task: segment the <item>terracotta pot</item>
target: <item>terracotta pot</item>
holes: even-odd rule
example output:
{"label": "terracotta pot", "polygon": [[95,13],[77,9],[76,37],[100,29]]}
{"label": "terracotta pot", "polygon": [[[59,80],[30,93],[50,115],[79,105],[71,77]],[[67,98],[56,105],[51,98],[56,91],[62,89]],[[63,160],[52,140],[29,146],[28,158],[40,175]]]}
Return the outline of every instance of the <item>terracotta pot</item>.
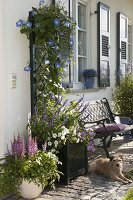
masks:
{"label": "terracotta pot", "polygon": [[40,195],[40,194],[43,190],[42,186],[39,186],[37,185],[33,182],[29,182],[24,180],[20,186],[20,192],[22,197],[27,199],[31,199],[35,198]]}

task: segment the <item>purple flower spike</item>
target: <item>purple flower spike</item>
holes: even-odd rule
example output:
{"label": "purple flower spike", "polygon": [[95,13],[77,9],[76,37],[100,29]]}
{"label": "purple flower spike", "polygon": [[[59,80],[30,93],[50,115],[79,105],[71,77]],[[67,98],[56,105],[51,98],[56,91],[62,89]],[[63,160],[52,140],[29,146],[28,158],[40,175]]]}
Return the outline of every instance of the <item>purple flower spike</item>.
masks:
{"label": "purple flower spike", "polygon": [[53,20],[54,27],[55,26],[60,26],[60,20],[56,18]]}
{"label": "purple flower spike", "polygon": [[72,38],[70,40],[70,46],[73,46],[74,44],[74,42]]}
{"label": "purple flower spike", "polygon": [[30,66],[26,66],[25,68],[24,66],[24,71],[28,72],[31,71],[31,67]]}
{"label": "purple flower spike", "polygon": [[23,20],[20,19],[20,20],[16,22],[16,26],[19,27],[23,25]]}
{"label": "purple flower spike", "polygon": [[57,63],[55,64],[56,68],[60,68],[61,64],[60,66],[60,63]]}
{"label": "purple flower spike", "polygon": [[39,6],[41,6],[46,2],[44,0],[40,0],[39,2]]}
{"label": "purple flower spike", "polygon": [[68,21],[66,21],[65,24],[66,27],[70,27],[70,22]]}
{"label": "purple flower spike", "polygon": [[32,27],[32,23],[30,22],[26,22],[25,26],[26,25],[29,29],[30,28]]}

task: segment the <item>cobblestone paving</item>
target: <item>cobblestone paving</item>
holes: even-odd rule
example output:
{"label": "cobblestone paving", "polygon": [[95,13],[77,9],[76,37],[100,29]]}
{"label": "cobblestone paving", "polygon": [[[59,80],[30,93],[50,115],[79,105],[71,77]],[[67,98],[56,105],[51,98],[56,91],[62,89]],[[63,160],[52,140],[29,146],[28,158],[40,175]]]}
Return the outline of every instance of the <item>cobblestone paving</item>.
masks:
{"label": "cobblestone paving", "polygon": [[[69,185],[65,186],[61,185],[57,186],[55,190],[50,189],[48,190],[44,190],[42,193],[36,200],[122,200],[123,197],[127,191],[131,188],[133,188],[133,183],[125,185],[116,181],[114,182],[111,180],[107,178],[100,175],[94,174],[89,174],[84,176],[80,176],[71,182]],[[124,141],[122,137],[117,137],[113,142],[111,146],[112,146],[110,150],[113,152],[120,152],[124,155],[125,159],[124,164],[124,171],[128,171],[133,168],[133,141]],[[94,154],[89,154],[89,162],[95,158],[100,155],[104,155],[104,152],[98,148]],[[8,200],[15,200],[16,198],[14,197],[9,197]],[[17,200],[23,200],[25,199],[19,198],[18,197]]]}

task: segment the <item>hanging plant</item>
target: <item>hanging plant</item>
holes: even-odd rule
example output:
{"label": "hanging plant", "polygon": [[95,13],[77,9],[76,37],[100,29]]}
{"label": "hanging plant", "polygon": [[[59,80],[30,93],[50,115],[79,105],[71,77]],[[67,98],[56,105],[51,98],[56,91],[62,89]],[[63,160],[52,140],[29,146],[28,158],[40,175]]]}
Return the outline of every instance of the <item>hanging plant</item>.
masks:
{"label": "hanging plant", "polygon": [[[62,89],[61,82],[61,78],[63,73],[63,69],[67,64],[70,60],[72,53],[72,47],[74,43],[72,36],[72,33],[75,26],[75,22],[69,17],[67,12],[63,7],[58,4],[49,6],[45,5],[43,1],[40,1],[39,8],[32,8],[31,15],[26,21],[20,19],[16,24],[20,29],[21,33],[26,35],[29,40],[31,33],[34,37],[35,51],[35,72],[34,70],[36,81],[36,86],[39,93],[47,95],[51,91],[58,94]],[[23,70],[30,71],[32,67],[28,66]]]}

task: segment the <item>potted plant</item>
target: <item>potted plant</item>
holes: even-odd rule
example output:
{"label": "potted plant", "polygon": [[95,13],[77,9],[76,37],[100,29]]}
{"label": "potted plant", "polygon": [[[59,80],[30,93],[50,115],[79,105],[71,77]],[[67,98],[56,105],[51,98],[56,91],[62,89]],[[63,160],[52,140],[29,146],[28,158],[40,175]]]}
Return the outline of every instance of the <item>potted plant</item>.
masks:
{"label": "potted plant", "polygon": [[[58,155],[59,159],[62,163],[61,170],[64,175],[61,180],[67,183],[68,175],[73,177],[70,170],[72,165],[76,167],[76,162],[77,161],[76,157],[78,157],[78,171],[74,168],[72,171],[76,174],[77,173],[82,169],[87,171],[87,167],[85,162],[87,162],[87,156],[86,149],[91,150],[95,148],[89,148],[93,143],[93,135],[91,131],[86,132],[83,127],[79,126],[81,111],[79,111],[80,104],[83,98],[81,98],[78,102],[74,101],[68,103],[62,100],[61,96],[57,96],[52,94],[51,98],[49,95],[49,100],[39,101],[35,110],[35,114],[31,118],[29,122],[28,127],[31,131],[33,135],[41,144],[40,148],[44,147],[48,150]],[[72,162],[76,159],[75,163]],[[68,167],[68,171],[66,171]],[[71,158],[71,163],[70,161]]]}
{"label": "potted plant", "polygon": [[95,78],[97,75],[97,74],[96,70],[92,69],[86,69],[83,71],[83,75],[82,73],[85,83],[85,87],[86,89],[91,88],[95,87],[94,86],[94,82]]}
{"label": "potted plant", "polygon": [[24,198],[32,199],[37,197],[47,185],[54,186],[55,179],[59,179],[60,175],[59,176],[60,173],[57,168],[58,163],[59,165],[58,159],[55,155],[50,152],[47,152],[42,150],[38,150],[36,140],[32,139],[30,135],[26,141],[22,140],[19,135],[16,139],[14,136],[14,140],[15,141],[11,142],[11,149],[10,151],[8,147],[6,156],[2,159],[0,159],[0,196],[10,194],[15,194],[20,195]]}

